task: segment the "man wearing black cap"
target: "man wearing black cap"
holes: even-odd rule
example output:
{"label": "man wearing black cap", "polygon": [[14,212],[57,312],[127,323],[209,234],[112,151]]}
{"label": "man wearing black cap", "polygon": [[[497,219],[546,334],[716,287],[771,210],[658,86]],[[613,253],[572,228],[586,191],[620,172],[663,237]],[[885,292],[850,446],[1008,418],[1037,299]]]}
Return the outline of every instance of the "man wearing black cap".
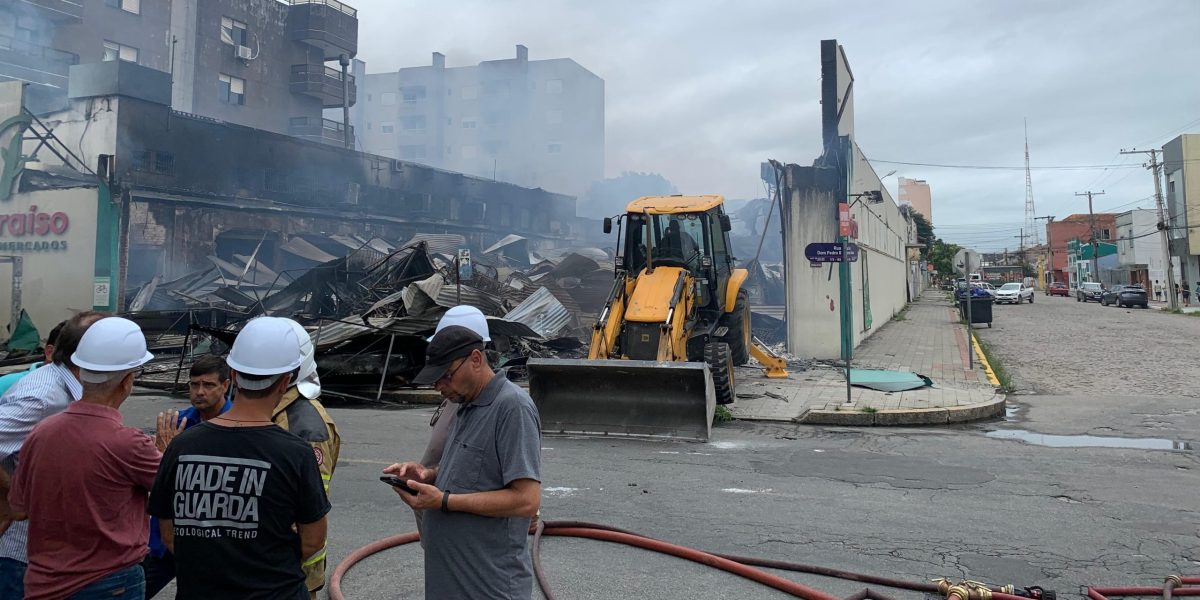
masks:
{"label": "man wearing black cap", "polygon": [[458,407],[439,467],[430,469],[416,462],[393,464],[383,471],[408,482],[415,495],[396,489],[403,501],[414,509],[424,510],[425,590],[426,598],[531,598],[532,570],[527,544],[529,523],[540,507],[540,421],[536,407],[527,393],[490,368],[483,353],[484,343],[480,335],[462,326],[449,326],[436,333],[426,350],[426,366],[413,381],[419,384],[430,384]]}

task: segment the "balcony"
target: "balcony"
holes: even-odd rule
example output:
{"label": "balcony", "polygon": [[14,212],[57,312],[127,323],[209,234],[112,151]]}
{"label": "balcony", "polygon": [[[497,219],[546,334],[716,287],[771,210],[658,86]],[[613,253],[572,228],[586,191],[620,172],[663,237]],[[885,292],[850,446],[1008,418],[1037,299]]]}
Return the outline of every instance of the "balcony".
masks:
{"label": "balcony", "polygon": [[358,25],[357,10],[336,0],[289,0],[288,28],[292,40],[302,42],[323,49],[325,61],[336,59],[343,53],[353,58],[357,51]]}
{"label": "balcony", "polygon": [[67,52],[6,36],[0,35],[0,77],[65,88],[67,83],[69,67],[79,63],[79,56],[73,53]]}
{"label": "balcony", "polygon": [[[292,65],[290,77],[290,91],[295,94],[304,94],[320,99],[323,107],[341,107],[343,99],[342,72],[338,69],[321,65]],[[353,75],[348,75],[348,97],[349,105],[353,106],[356,101],[356,83]]]}
{"label": "balcony", "polygon": [[349,138],[351,147],[353,147],[354,137],[353,126],[347,127],[342,123],[328,119],[313,117],[292,117],[289,122],[289,134],[296,137],[341,146],[345,145],[345,139]]}
{"label": "balcony", "polygon": [[56,23],[77,23],[82,22],[83,8],[80,0],[0,0],[0,7],[6,8],[31,9],[34,14]]}

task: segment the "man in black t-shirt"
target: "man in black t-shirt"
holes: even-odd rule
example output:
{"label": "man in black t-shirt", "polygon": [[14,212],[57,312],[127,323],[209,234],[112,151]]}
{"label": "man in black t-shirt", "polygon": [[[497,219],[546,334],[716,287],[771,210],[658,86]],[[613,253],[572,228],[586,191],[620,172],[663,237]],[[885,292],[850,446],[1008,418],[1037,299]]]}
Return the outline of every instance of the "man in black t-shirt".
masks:
{"label": "man in black t-shirt", "polygon": [[326,533],[326,515],[330,508],[314,453],[309,444],[271,423],[272,410],[289,386],[292,374],[301,363],[300,343],[287,320],[262,316],[247,324],[235,341],[227,360],[239,388],[232,409],[176,436],[163,457],[151,495],[149,512],[160,520],[163,540],[176,557],[178,600],[225,598],[285,600],[309,600],[301,563],[322,549]]}

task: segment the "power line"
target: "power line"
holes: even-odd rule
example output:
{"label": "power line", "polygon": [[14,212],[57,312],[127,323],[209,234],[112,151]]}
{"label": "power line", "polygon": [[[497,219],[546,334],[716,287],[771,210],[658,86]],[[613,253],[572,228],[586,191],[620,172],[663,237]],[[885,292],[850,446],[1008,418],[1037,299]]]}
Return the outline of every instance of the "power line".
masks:
{"label": "power line", "polygon": [[[910,166],[981,170],[1026,170],[1025,166],[966,165],[960,164],[944,164],[898,161],[894,161],[879,159],[869,159],[869,162]],[[1122,168],[1136,168],[1140,165],[1132,164],[1108,164],[1106,165],[1070,165],[1048,166],[1031,166],[1030,169],[1041,170],[1088,170]]]}

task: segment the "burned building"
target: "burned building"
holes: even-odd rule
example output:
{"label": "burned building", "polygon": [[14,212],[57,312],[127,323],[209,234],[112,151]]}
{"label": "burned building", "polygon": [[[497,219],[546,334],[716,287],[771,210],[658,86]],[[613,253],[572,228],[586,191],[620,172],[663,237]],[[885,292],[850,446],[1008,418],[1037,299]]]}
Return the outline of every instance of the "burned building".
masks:
{"label": "burned building", "polygon": [[[548,251],[571,244],[580,230],[573,197],[455,173],[171,110],[168,74],[119,61],[73,67],[70,108],[44,117],[38,122],[57,140],[69,139],[82,153],[68,161],[29,140],[20,164],[5,165],[6,170],[47,172],[69,168],[84,182],[72,181],[68,187],[91,186],[96,192],[86,206],[58,206],[53,198],[41,201],[39,211],[68,213],[73,231],[94,229],[94,236],[74,241],[55,261],[95,263],[90,307],[74,298],[39,321],[39,327],[71,309],[95,307],[117,311],[128,304],[124,294],[153,279],[170,280],[222,262],[241,266],[243,276],[312,266],[377,238],[391,248],[423,235],[447,245],[452,254],[458,245],[479,252],[510,235],[520,236],[530,251]],[[255,269],[247,268],[247,257],[254,257]]]}

